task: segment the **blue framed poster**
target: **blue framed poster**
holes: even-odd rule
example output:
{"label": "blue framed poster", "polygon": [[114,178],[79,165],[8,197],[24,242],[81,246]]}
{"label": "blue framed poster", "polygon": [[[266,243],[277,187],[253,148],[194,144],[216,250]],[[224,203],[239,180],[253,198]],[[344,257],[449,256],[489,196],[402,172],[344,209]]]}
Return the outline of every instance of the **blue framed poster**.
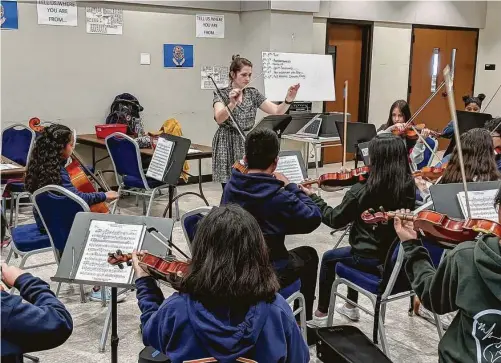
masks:
{"label": "blue framed poster", "polygon": [[0,1],[0,23],[2,29],[18,29],[18,12],[17,1]]}
{"label": "blue framed poster", "polygon": [[193,45],[175,44],[164,44],[164,67],[169,68],[192,68],[194,64],[193,49]]}

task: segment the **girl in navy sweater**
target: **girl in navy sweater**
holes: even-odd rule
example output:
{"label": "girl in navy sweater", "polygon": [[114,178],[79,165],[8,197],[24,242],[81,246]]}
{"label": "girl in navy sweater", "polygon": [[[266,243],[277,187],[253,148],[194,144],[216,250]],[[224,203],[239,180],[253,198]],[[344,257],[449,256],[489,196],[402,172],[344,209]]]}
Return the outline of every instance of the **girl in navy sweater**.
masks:
{"label": "girl in navy sweater", "polygon": [[175,287],[178,291],[165,300],[163,295],[155,280],[138,265],[137,253],[133,254],[134,267],[136,274],[137,297],[141,313],[141,321],[143,328],[143,342],[167,355],[173,363],[188,361],[216,361],[221,363],[246,362],[309,362],[309,352],[289,305],[278,293],[279,284],[270,262],[264,238],[257,222],[248,212],[236,205],[216,207],[199,223],[193,245],[193,257],[189,274]]}

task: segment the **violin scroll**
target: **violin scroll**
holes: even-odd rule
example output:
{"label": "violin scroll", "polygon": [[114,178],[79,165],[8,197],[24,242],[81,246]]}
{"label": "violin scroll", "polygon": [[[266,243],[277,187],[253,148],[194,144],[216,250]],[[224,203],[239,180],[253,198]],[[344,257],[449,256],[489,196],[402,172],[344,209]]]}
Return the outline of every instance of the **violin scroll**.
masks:
{"label": "violin scroll", "polygon": [[108,258],[107,262],[111,265],[115,265],[122,269],[124,268],[124,263],[128,266],[132,266],[132,254],[123,254],[121,250],[117,250],[116,252],[112,252],[108,254]]}

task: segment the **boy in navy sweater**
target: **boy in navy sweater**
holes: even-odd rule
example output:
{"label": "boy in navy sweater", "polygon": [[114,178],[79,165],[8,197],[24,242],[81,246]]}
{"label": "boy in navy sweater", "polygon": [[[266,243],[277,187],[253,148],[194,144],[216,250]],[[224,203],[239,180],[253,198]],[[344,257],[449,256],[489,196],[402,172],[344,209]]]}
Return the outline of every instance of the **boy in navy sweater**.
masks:
{"label": "boy in navy sweater", "polygon": [[285,235],[304,234],[314,231],[321,223],[321,211],[311,199],[295,184],[290,182],[283,174],[275,172],[277,166],[280,147],[278,137],[274,131],[267,129],[256,129],[248,133],[245,144],[245,155],[244,160],[247,165],[247,173],[242,173],[237,170],[232,170],[232,175],[224,190],[221,204],[235,203],[241,206],[256,218],[264,235],[269,251],[271,260],[279,278],[281,288],[285,288],[299,279],[301,280],[301,291],[305,298],[307,320],[312,319],[313,304],[315,297],[318,263],[318,255],[315,249],[308,246],[304,246],[288,251],[285,245]]}
{"label": "boy in navy sweater", "polygon": [[304,363],[309,361],[309,352],[289,306],[277,292],[279,285],[269,259],[263,236],[254,218],[239,206],[230,205],[215,208],[200,222],[193,243],[193,254],[189,274],[173,286],[179,290],[166,300],[156,282],[139,266],[137,254],[133,253],[134,269],[138,278],[136,282],[138,303],[141,311],[141,321],[143,328],[143,342],[167,355],[172,363],[191,362],[208,362],[231,363],[239,362],[282,363]]}
{"label": "boy in navy sweater", "polygon": [[[51,349],[63,344],[71,335],[73,328],[73,322],[70,314],[50,289],[49,285],[40,279],[13,266],[2,264],[2,281],[9,286],[13,286],[19,290],[21,296],[11,295],[2,289],[1,294],[1,363],[23,363],[22,354],[37,351]],[[24,298],[28,303],[22,303]]]}

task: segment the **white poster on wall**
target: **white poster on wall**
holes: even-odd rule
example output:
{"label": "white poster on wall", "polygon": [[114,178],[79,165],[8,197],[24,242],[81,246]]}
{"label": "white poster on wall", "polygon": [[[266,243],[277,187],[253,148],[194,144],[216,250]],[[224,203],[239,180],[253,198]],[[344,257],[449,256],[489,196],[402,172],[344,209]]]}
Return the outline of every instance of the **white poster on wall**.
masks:
{"label": "white poster on wall", "polygon": [[86,29],[87,33],[95,34],[116,35],[121,35],[123,30],[123,9],[113,9],[90,7],[86,7]]}
{"label": "white poster on wall", "polygon": [[37,0],[37,4],[38,24],[41,25],[72,26],[77,26],[77,5],[75,1],[65,1],[43,0]]}
{"label": "white poster on wall", "polygon": [[219,89],[220,88],[228,87],[229,81],[229,66],[219,66],[215,65],[213,66],[201,66],[201,90],[214,90],[215,88],[213,82],[209,78],[209,76],[212,76]]}
{"label": "white poster on wall", "polygon": [[225,25],[224,20],[224,15],[198,14],[196,16],[196,37],[201,38],[224,38]]}

